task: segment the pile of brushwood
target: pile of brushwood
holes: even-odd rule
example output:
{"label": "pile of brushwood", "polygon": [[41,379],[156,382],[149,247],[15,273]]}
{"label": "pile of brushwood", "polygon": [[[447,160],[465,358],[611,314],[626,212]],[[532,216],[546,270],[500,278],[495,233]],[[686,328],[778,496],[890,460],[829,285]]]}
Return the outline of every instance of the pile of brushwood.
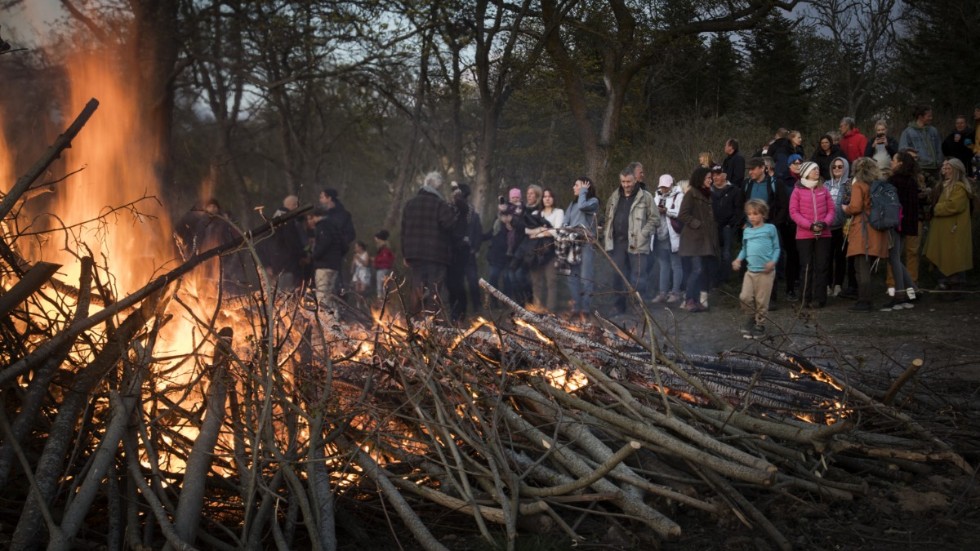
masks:
{"label": "pile of brushwood", "polygon": [[0,243],[0,489],[0,547],[12,549],[193,549],[464,548],[477,541],[511,550],[532,535],[544,534],[555,544],[650,548],[685,536],[682,519],[741,525],[773,548],[788,549],[796,543],[772,520],[774,496],[800,503],[843,503],[861,499],[875,485],[907,483],[931,467],[974,474],[969,460],[927,415],[936,404],[913,397],[903,384],[914,376],[918,363],[880,389],[852,383],[840,366],[820,365],[783,351],[695,357],[673,347],[649,315],[628,332],[603,321],[581,326],[526,311],[485,285],[502,315],[464,328],[389,314],[396,294],[372,314],[337,301],[321,306],[300,293],[279,293],[254,265],[259,285],[250,293],[201,299],[190,282],[197,266],[252,245],[289,220],[276,220],[188,260],[123,298],[110,284],[118,259],[95,259],[80,245],[80,279],[62,282],[51,265],[20,258],[14,191],[0,205],[7,229]]}

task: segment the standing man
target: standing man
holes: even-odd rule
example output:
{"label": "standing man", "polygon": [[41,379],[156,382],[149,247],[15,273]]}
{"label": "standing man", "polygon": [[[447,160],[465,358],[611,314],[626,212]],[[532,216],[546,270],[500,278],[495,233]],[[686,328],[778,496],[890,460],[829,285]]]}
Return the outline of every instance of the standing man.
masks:
{"label": "standing man", "polygon": [[405,262],[410,271],[412,293],[408,315],[417,316],[423,312],[436,313],[442,303],[443,289],[450,260],[450,251],[454,226],[457,219],[457,212],[465,212],[465,203],[460,192],[454,195],[457,204],[456,208],[444,199],[440,190],[443,184],[443,176],[436,171],[426,175],[418,193],[407,202],[403,208],[401,229],[402,251]]}
{"label": "standing man", "polygon": [[942,152],[947,157],[954,157],[960,159],[966,168],[968,175],[972,175],[972,160],[974,155],[973,150],[974,130],[968,126],[966,115],[957,115],[955,119],[954,129],[946,139],[942,142]]}
{"label": "standing man", "polygon": [[839,128],[841,135],[839,146],[841,151],[845,156],[849,163],[853,163],[856,159],[864,155],[868,142],[867,137],[862,134],[856,126],[855,121],[852,117],[845,117],[840,120]]}
{"label": "standing man", "polygon": [[460,208],[452,232],[450,263],[447,272],[447,289],[453,321],[460,322],[465,318],[467,310],[467,290],[475,312],[481,307],[476,259],[476,255],[482,242],[483,231],[480,216],[469,202],[470,187],[464,183],[451,182],[453,204]]}
{"label": "standing man", "polygon": [[[268,275],[274,280],[278,279],[276,286],[285,291],[291,291],[297,287],[301,279],[300,262],[304,254],[304,240],[301,226],[302,220],[294,220],[278,227],[270,237],[260,243],[259,248],[260,257],[263,258]],[[282,207],[273,213],[273,219],[285,216],[299,207],[299,198],[294,195],[290,195],[283,199]]]}
{"label": "standing man", "polygon": [[318,304],[322,307],[328,307],[332,301],[337,285],[344,255],[346,251],[343,245],[338,225],[325,208],[321,207],[315,211],[314,241],[311,257],[314,273],[315,293]]}
{"label": "standing man", "polygon": [[[646,278],[647,256],[650,252],[651,235],[660,224],[660,218],[652,194],[638,186],[632,168],[627,166],[620,174],[620,186],[610,197],[606,213],[605,249],[610,255],[615,264],[626,278],[633,290],[642,293]],[[627,304],[622,277],[618,274],[613,274],[613,286],[616,292],[615,304],[617,313],[625,313]]]}
{"label": "standing man", "polygon": [[721,260],[717,271],[712,279],[713,286],[719,286],[725,283],[731,275],[732,251],[736,231],[740,230],[744,224],[744,196],[741,188],[734,186],[728,179],[722,166],[716,165],[711,169],[712,179],[712,194],[711,199],[713,212],[717,226]]}
{"label": "standing man", "polygon": [[721,165],[729,183],[740,190],[744,189],[743,184],[745,177],[745,159],[739,151],[739,143],[735,138],[730,138],[725,142],[724,149],[726,156]]}
{"label": "standing man", "polygon": [[940,181],[939,170],[943,160],[940,134],[936,128],[931,125],[933,117],[932,107],[925,105],[918,105],[914,107],[912,115],[913,119],[903,131],[899,140],[899,150],[911,149],[915,151],[920,168],[926,179],[927,186],[931,188]]}

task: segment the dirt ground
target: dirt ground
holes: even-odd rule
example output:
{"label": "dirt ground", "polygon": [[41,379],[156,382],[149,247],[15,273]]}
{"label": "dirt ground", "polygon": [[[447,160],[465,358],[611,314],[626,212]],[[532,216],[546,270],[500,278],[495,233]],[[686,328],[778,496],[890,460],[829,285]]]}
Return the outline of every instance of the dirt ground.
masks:
{"label": "dirt ground", "polygon": [[[831,298],[823,309],[801,311],[799,303],[781,302],[772,314],[766,339],[744,339],[739,330],[746,318],[739,308],[734,284],[711,293],[709,312],[692,313],[659,305],[650,309],[655,319],[680,348],[689,353],[713,354],[739,350],[767,353],[782,351],[799,353],[837,370],[850,381],[871,393],[882,392],[917,358],[925,364],[905,386],[896,403],[904,412],[919,418],[967,459],[974,468],[972,474],[945,464],[930,464],[905,481],[871,486],[867,495],[849,503],[806,501],[780,494],[759,495],[757,503],[797,549],[817,550],[980,549],[980,488],[975,467],[980,464],[980,290],[975,285],[957,293],[922,292],[914,308],[891,312],[849,313],[852,300]],[[665,543],[662,549],[683,550],[775,549],[760,530],[750,530],[734,518],[710,521],[693,513],[683,525],[684,535],[679,541]],[[887,302],[883,281],[875,284],[876,308]],[[627,326],[638,323],[636,315],[612,319]],[[639,548],[624,542],[614,548]]]}

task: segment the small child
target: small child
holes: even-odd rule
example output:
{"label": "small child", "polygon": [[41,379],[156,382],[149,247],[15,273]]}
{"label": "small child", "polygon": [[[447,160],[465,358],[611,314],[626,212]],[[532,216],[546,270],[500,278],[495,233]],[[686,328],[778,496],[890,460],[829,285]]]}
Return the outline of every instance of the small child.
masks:
{"label": "small child", "polygon": [[780,254],[780,250],[777,230],[772,224],[764,223],[769,211],[767,203],[760,199],[751,199],[745,203],[745,211],[750,225],[744,229],[742,248],[738,256],[732,263],[733,270],[740,271],[743,259],[747,261],[747,268],[739,297],[744,311],[751,314],[742,330],[747,338],[762,338],[765,334],[765,319],[768,313],[769,300],[775,279],[775,267]]}
{"label": "small child", "polygon": [[371,279],[371,258],[367,250],[365,242],[357,241],[355,244],[354,254],[352,262],[352,281],[355,292],[359,295],[364,296],[370,287]]}
{"label": "small child", "polygon": [[374,258],[374,263],[376,283],[377,297],[381,298],[385,297],[388,280],[391,276],[394,264],[394,255],[390,247],[388,242],[390,235],[387,229],[382,229],[375,234],[374,239],[377,252]]}

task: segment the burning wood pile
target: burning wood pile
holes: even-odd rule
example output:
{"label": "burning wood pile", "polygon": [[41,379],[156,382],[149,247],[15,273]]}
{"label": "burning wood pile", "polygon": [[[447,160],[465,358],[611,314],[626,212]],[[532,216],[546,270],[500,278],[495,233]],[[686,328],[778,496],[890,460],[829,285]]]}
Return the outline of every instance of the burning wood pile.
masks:
{"label": "burning wood pile", "polygon": [[584,327],[528,312],[485,285],[504,314],[466,328],[403,320],[386,307],[369,315],[338,303],[331,308],[308,304],[300,295],[278,293],[265,278],[254,293],[206,302],[192,280],[195,268],[216,256],[250,246],[284,220],[277,220],[217,249],[202,252],[121,299],[112,285],[113,258],[98,261],[79,247],[79,280],[59,282],[55,266],[28,262],[17,253],[22,234],[7,231],[2,242],[0,410],[0,543],[6,548],[88,548],[333,549],[377,537],[406,548],[447,549],[460,534],[475,534],[509,549],[526,533],[547,533],[574,543],[603,539],[612,529],[631,536],[639,548],[683,535],[681,515],[735,518],[786,550],[792,544],[757,503],[760,496],[789,495],[800,500],[851,500],[866,493],[871,480],[900,478],[927,462],[941,462],[972,473],[967,461],[912,417],[845,383],[840,375],[790,354],[691,356],[671,347],[649,315],[640,331],[625,332],[601,323]]}

